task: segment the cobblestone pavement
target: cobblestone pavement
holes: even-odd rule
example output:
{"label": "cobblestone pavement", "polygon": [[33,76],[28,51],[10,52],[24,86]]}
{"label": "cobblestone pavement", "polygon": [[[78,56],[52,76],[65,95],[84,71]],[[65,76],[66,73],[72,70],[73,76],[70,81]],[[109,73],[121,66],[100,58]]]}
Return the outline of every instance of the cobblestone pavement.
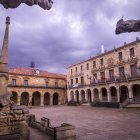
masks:
{"label": "cobblestone pavement", "polygon": [[[30,113],[35,114],[38,121],[42,118],[40,117],[45,117],[50,118],[52,127],[53,126],[58,126],[62,123],[69,123],[75,126],[76,127],[77,135],[77,140],[140,140],[140,109],[122,109],[98,108],[86,106],[71,107],[67,106],[54,106],[52,107],[36,107],[30,110]],[[31,132],[31,140],[47,140],[44,135],[32,129]]]}

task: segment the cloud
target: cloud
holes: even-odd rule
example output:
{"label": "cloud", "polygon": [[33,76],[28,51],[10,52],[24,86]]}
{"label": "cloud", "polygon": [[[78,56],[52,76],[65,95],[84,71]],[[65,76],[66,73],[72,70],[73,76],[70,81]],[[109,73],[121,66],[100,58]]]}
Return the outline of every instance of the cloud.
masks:
{"label": "cloud", "polygon": [[89,58],[91,56],[93,56],[100,52],[100,48],[102,44],[104,45],[106,50],[111,50],[114,46],[119,47],[125,42],[129,42],[134,41],[136,37],[140,35],[140,33],[129,33],[119,35],[115,35],[115,30],[116,22],[124,15],[124,20],[129,19],[139,19],[140,8],[139,10],[140,0],[133,0],[133,2],[128,0],[99,0],[101,1],[93,0],[72,0],[68,1],[64,0],[54,1],[54,4],[51,10],[46,11],[37,6],[30,7],[24,4],[15,9],[9,9],[7,10],[0,6],[0,19],[1,24],[0,33],[0,41],[2,46],[2,41],[5,28],[5,18],[8,14],[11,18],[10,32],[9,47],[9,56],[10,54],[9,65],[11,67],[28,67],[33,59],[34,60],[37,68],[43,69],[51,72],[66,73],[66,67],[72,64],[74,64]]}

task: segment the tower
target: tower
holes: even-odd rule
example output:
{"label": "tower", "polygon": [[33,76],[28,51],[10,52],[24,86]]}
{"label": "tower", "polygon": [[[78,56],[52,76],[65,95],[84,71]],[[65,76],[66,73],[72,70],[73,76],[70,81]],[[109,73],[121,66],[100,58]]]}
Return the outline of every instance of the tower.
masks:
{"label": "tower", "polygon": [[9,31],[10,17],[6,17],[6,27],[4,36],[2,49],[0,59],[0,95],[7,93],[8,83],[8,43],[9,35]]}

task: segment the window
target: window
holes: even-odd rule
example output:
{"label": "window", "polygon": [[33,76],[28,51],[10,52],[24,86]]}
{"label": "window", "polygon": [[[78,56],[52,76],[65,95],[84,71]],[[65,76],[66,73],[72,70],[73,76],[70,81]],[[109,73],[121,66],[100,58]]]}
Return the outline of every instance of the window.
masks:
{"label": "window", "polygon": [[104,82],[105,80],[105,72],[101,72],[100,75],[101,73],[101,81]]}
{"label": "window", "polygon": [[83,71],[83,66],[81,64],[81,71]]}
{"label": "window", "polygon": [[96,66],[96,61],[93,61],[93,68],[97,67]]}
{"label": "window", "polygon": [[89,64],[87,62],[87,70],[89,70]]}
{"label": "window", "polygon": [[131,76],[133,77],[138,75],[137,64],[134,64],[130,66],[131,68]]}
{"label": "window", "polygon": [[101,66],[103,66],[103,58],[101,58],[100,61]]}
{"label": "window", "polygon": [[84,77],[81,77],[81,85],[84,85]]}
{"label": "window", "polygon": [[110,80],[114,80],[114,69],[110,69],[112,70],[109,70],[109,74]]}
{"label": "window", "polygon": [[118,53],[119,57],[119,61],[121,61],[123,59],[122,52],[120,52]]}
{"label": "window", "polygon": [[71,70],[71,75],[73,72],[71,68]]}
{"label": "window", "polygon": [[58,87],[58,81],[55,81],[55,87]]}
{"label": "window", "polygon": [[71,79],[71,87],[73,84],[73,79]]}
{"label": "window", "polygon": [[49,85],[49,82],[47,80],[46,82],[46,87],[50,86]]}
{"label": "window", "polygon": [[24,86],[28,86],[28,80],[24,80]]}
{"label": "window", "polygon": [[124,67],[120,67],[119,70],[119,74],[121,78],[124,78],[125,76],[125,71]]}
{"label": "window", "polygon": [[78,82],[78,78],[75,78],[76,85]]}
{"label": "window", "polygon": [[134,57],[135,56],[134,52],[134,48],[130,48],[130,57]]}
{"label": "window", "polygon": [[77,68],[76,66],[75,71],[77,74]]}
{"label": "window", "polygon": [[16,79],[12,79],[12,86],[16,86]]}

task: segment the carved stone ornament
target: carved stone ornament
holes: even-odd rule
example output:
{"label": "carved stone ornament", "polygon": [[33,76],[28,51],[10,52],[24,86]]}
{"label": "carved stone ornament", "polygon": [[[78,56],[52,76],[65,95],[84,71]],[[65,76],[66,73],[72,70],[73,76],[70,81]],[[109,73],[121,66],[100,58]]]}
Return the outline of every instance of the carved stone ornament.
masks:
{"label": "carved stone ornament", "polygon": [[114,65],[114,59],[112,58],[108,58],[107,62],[108,66],[110,66]]}

